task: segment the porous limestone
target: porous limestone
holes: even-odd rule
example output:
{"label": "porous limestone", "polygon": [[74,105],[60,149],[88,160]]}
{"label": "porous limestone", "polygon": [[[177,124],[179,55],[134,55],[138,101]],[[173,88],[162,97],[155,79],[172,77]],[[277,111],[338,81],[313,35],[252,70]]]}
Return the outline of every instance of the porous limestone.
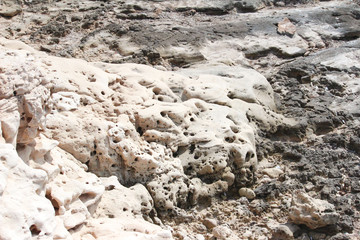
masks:
{"label": "porous limestone", "polygon": [[[176,73],[157,70],[148,66],[133,64],[121,64],[88,63],[82,60],[56,58],[36,51],[18,42],[0,39],[1,82],[0,97],[2,146],[6,146],[17,161],[29,174],[20,176],[20,180],[32,185],[27,190],[18,194],[20,205],[22,193],[38,199],[43,209],[38,219],[33,217],[36,208],[33,204],[24,209],[22,238],[26,239],[33,235],[39,236],[52,234],[60,239],[81,238],[109,239],[117,234],[146,239],[171,239],[171,233],[151,223],[160,223],[155,210],[179,213],[180,209],[202,203],[206,199],[226,192],[233,186],[242,187],[252,183],[257,166],[255,143],[255,132],[260,121],[264,128],[274,128],[285,119],[274,113],[275,107],[272,89],[264,77],[254,70],[217,64],[212,67],[199,66],[195,69],[188,69]],[[6,190],[13,181],[8,172],[2,179],[7,179],[2,185]],[[11,167],[5,167],[6,171],[21,171]],[[111,228],[118,228],[117,232],[110,232]]]}
{"label": "porous limestone", "polygon": [[335,210],[335,207],[327,201],[313,198],[308,195],[300,190],[295,192],[295,193],[292,199],[292,206],[290,210],[289,217],[291,221],[297,224],[304,224],[311,229],[315,229],[329,225],[336,224],[340,216]]}
{"label": "porous limestone", "polygon": [[[131,215],[121,215],[122,223],[117,223],[119,234],[131,236],[135,239],[172,239],[171,232],[144,220],[143,215],[148,221],[153,221],[149,216],[153,208],[152,199],[145,187],[137,185],[129,189],[121,185],[116,178],[102,179],[87,171],[88,167],[78,160],[82,160],[80,151],[78,159],[68,151],[64,150],[66,142],[61,139],[55,140],[51,132],[53,125],[52,113],[56,111],[61,112],[71,112],[77,110],[80,104],[90,104],[102,100],[97,98],[96,91],[100,87],[94,87],[93,95],[85,93],[81,86],[73,87],[67,82],[66,69],[61,75],[51,68],[57,65],[60,70],[68,63],[57,58],[49,58],[45,55],[25,46],[19,42],[1,39],[1,71],[0,79],[2,83],[0,103],[1,139],[0,143],[1,173],[1,199],[2,211],[0,219],[1,225],[1,239],[81,239],[87,237],[88,232],[78,232],[85,224],[87,229],[95,228],[101,239],[109,239],[113,236],[112,232],[103,233],[101,227],[96,225],[96,219],[119,217],[114,209],[107,204],[113,197],[122,198],[127,202],[117,202],[118,204],[132,202],[128,209]],[[75,129],[74,134],[67,131],[70,136],[81,135],[79,129]],[[55,121],[60,126],[68,127],[66,122]],[[110,223],[104,227],[113,225],[110,220],[104,220]],[[69,126],[73,125],[70,119]]]}

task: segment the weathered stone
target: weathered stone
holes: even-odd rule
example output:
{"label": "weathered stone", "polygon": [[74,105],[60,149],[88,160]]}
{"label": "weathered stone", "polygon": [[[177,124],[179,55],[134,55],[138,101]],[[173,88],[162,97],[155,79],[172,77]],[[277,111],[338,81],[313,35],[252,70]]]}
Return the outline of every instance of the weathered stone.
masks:
{"label": "weathered stone", "polygon": [[283,240],[290,240],[294,239],[294,237],[293,233],[289,227],[285,225],[279,225],[274,229],[272,233],[272,238],[270,239]]}
{"label": "weathered stone", "polygon": [[216,219],[206,218],[205,218],[203,222],[203,223],[208,229],[212,229],[218,225]]}
{"label": "weathered stone", "polygon": [[239,188],[239,193],[240,197],[245,197],[250,200],[254,199],[256,196],[253,190],[252,190],[248,188],[241,188],[240,190]]}
{"label": "weathered stone", "polygon": [[304,224],[311,229],[315,229],[329,225],[337,223],[339,218],[339,214],[335,211],[335,207],[331,204],[324,200],[316,199],[312,198],[305,193],[299,190],[294,193],[292,201],[292,206],[290,210],[289,217],[291,221],[297,224]]}
{"label": "weathered stone", "polygon": [[7,0],[2,0],[0,3],[0,16],[9,17],[13,17],[22,12],[22,9],[19,4],[15,3],[15,1]]}
{"label": "weathered stone", "polygon": [[262,172],[272,178],[280,178],[278,177],[284,173],[280,168],[276,168],[276,167],[274,168],[267,168],[262,170]]}
{"label": "weathered stone", "polygon": [[288,18],[284,18],[281,22],[278,23],[278,26],[277,31],[279,34],[291,36],[292,37],[296,32],[296,27]]}
{"label": "weathered stone", "polygon": [[234,3],[234,5],[238,10],[246,12],[254,12],[259,10],[265,7],[264,1],[262,0],[236,0]]}

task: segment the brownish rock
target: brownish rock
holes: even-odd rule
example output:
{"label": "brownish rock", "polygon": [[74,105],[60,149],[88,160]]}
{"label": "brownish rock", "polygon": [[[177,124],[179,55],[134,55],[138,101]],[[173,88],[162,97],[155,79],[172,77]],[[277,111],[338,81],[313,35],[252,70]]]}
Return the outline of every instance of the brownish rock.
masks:
{"label": "brownish rock", "polygon": [[296,30],[296,26],[287,18],[284,18],[281,22],[278,23],[278,27],[277,32],[282,35],[287,35],[291,37],[295,34]]}
{"label": "brownish rock", "polygon": [[18,14],[22,12],[22,11],[21,7],[17,4],[14,3],[10,1],[5,1],[1,3],[0,4],[0,16],[8,17],[12,17],[17,15]]}

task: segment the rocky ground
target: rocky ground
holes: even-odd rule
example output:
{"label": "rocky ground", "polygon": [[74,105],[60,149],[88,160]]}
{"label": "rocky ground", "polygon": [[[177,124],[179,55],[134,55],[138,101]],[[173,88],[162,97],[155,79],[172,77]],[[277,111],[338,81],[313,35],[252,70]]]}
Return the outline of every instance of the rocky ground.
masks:
{"label": "rocky ground", "polygon": [[[1,179],[1,239],[268,239],[360,239],[360,6],[358,1],[235,0],[157,1],[108,0],[98,1],[19,1],[1,0],[0,5],[0,63]],[[9,189],[20,184],[29,190],[14,191]],[[25,197],[40,204],[29,204]]]}

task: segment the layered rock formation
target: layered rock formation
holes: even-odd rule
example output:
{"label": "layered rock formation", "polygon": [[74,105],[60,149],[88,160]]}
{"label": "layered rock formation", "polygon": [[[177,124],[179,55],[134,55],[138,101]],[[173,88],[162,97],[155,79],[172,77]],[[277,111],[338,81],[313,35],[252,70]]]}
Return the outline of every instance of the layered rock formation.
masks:
{"label": "layered rock formation", "polygon": [[0,79],[0,157],[1,161],[0,186],[0,239],[356,239],[359,233],[359,147],[359,17],[360,8],[356,2],[344,1],[318,2],[314,1],[113,1],[36,1],[28,2],[0,1]]}

